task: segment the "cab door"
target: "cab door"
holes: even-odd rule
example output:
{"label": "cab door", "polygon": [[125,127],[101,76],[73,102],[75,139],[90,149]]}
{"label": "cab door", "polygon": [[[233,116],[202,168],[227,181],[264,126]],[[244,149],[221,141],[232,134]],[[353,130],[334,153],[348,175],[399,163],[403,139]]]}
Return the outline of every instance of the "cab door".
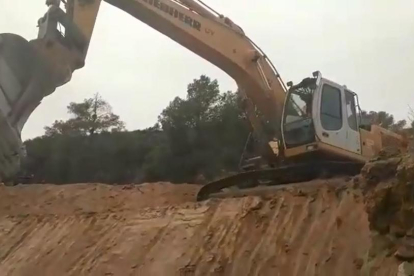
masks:
{"label": "cab door", "polygon": [[348,90],[348,95],[344,87],[326,79],[321,79],[316,94],[313,111],[313,117],[316,118],[315,122],[315,128],[317,136],[321,142],[328,144],[341,149],[356,153],[360,153],[360,147],[358,127],[356,122],[355,101],[354,94]]}
{"label": "cab door", "polygon": [[357,117],[356,106],[356,94],[353,92],[345,88],[344,90],[345,100],[345,111],[346,111],[345,115],[346,123],[348,127],[347,132],[347,138],[346,149],[354,153],[361,154],[361,141],[358,123]]}
{"label": "cab door", "polygon": [[343,149],[346,148],[347,128],[344,124],[343,113],[343,91],[342,87],[326,79],[321,79],[315,96],[316,105],[313,110],[315,121],[315,128],[317,136],[321,142]]}

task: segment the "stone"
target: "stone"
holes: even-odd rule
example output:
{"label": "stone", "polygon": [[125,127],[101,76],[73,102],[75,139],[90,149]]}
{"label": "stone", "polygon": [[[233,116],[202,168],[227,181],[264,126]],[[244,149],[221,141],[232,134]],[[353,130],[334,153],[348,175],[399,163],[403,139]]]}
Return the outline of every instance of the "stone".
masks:
{"label": "stone", "polygon": [[369,162],[363,167],[361,171],[361,175],[366,179],[367,184],[376,184],[381,181],[388,179],[396,175],[397,169],[402,159],[397,157],[396,157],[385,160],[381,160],[373,162]]}
{"label": "stone", "polygon": [[414,274],[414,265],[411,263],[408,262],[404,262],[399,265],[398,270],[397,276],[413,276]]}
{"label": "stone", "polygon": [[414,249],[412,246],[405,244],[403,244],[399,246],[397,252],[395,253],[395,257],[400,260],[405,261],[413,261],[414,259]]}

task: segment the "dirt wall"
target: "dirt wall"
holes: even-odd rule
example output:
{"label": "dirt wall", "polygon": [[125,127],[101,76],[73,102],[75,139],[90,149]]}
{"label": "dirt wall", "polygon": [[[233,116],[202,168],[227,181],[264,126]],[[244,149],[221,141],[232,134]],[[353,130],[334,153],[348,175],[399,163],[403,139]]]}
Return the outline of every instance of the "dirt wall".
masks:
{"label": "dirt wall", "polygon": [[397,264],[391,257],[369,259],[369,251],[372,245],[368,219],[362,195],[351,180],[345,185],[343,179],[307,184],[306,188],[284,188],[271,197],[251,197],[231,199],[214,199],[201,203],[192,202],[199,186],[161,183],[141,186],[111,186],[96,184],[85,184],[65,186],[42,185],[7,187],[0,187],[0,275],[258,275],[396,275]]}

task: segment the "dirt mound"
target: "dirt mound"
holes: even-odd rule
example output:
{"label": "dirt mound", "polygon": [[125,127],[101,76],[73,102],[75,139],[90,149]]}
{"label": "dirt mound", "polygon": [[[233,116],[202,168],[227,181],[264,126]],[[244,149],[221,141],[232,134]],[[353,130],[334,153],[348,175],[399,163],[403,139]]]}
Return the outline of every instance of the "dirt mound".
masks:
{"label": "dirt mound", "polygon": [[0,186],[0,215],[43,214],[52,214],[56,215],[65,214],[72,214],[92,212],[119,212],[134,211],[141,208],[146,208],[166,206],[179,204],[185,202],[194,201],[200,186],[185,184],[176,185],[163,182],[140,185],[130,185],[114,186],[102,184],[90,184],[56,185],[45,184],[33,185],[19,185],[14,187]]}
{"label": "dirt mound", "polygon": [[365,166],[360,176],[350,179],[322,180],[280,187],[271,195],[261,192],[254,196],[229,199],[213,199],[200,203],[194,202],[200,186],[187,184],[177,185],[162,183],[139,185],[113,186],[98,184],[56,185],[21,185],[14,187],[0,187],[0,275],[247,275],[412,275],[414,254],[414,159],[408,155],[385,154]]}
{"label": "dirt mound", "polygon": [[274,196],[227,199],[214,199],[201,203],[192,203],[198,186],[161,183],[141,186],[111,186],[96,184],[86,184],[59,186],[45,185],[2,187],[0,191],[0,275],[358,275],[375,271],[376,275],[396,275],[396,264],[387,259],[367,260],[367,252],[372,247],[369,226],[362,195],[352,182],[345,185],[343,179],[308,185],[304,188],[299,186],[280,189]]}

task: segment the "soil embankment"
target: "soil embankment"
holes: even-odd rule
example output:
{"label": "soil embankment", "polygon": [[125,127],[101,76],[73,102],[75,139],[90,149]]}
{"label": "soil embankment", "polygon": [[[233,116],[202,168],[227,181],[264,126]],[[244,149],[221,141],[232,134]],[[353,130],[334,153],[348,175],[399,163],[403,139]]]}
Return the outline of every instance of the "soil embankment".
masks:
{"label": "soil embankment", "polygon": [[228,199],[213,199],[200,203],[193,202],[199,186],[186,184],[180,185],[161,183],[140,185],[112,186],[98,184],[56,185],[21,185],[14,187],[0,187],[0,275],[231,275],[409,275],[414,254],[414,192],[414,166],[411,157],[397,157],[374,161],[366,166],[361,176],[351,179],[331,179],[284,187],[271,195]]}

